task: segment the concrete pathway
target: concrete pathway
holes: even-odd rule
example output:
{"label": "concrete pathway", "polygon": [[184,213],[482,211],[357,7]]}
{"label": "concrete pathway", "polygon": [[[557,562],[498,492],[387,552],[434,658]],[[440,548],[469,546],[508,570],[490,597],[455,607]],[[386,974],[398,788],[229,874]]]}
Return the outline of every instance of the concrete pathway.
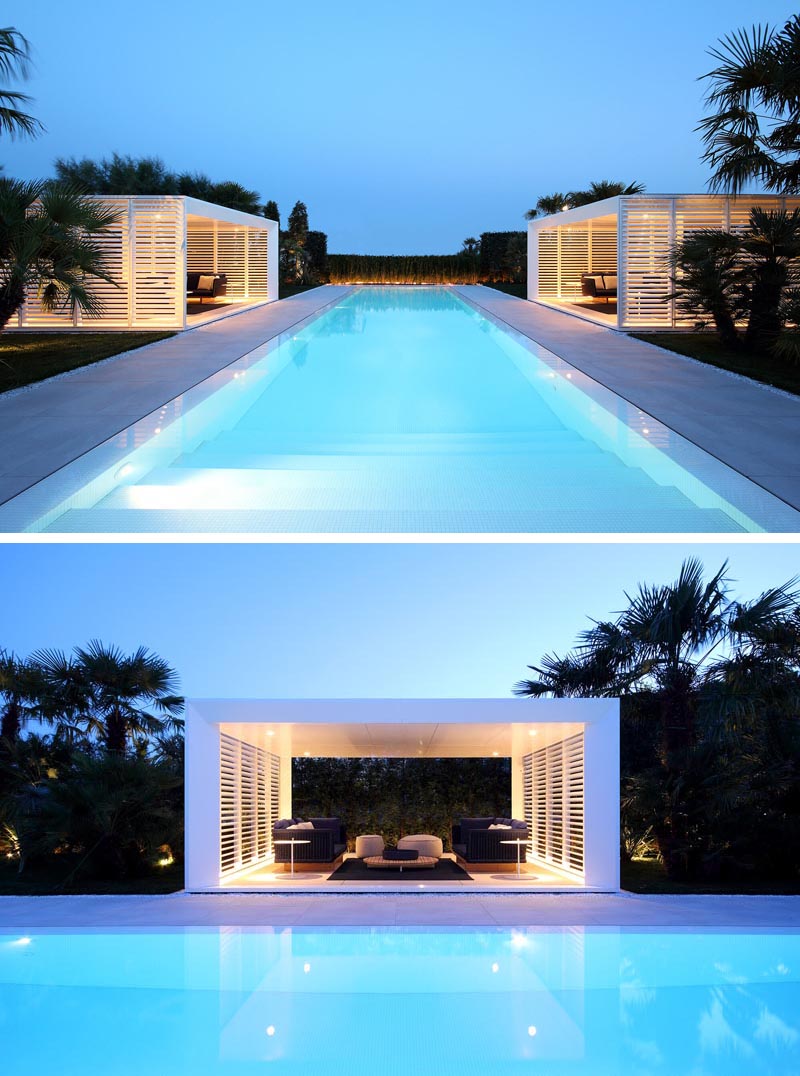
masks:
{"label": "concrete pathway", "polygon": [[0,395],[0,504],[104,441],[265,342],[342,297],[350,287],[326,286],[180,333],[175,336],[19,390]]}
{"label": "concrete pathway", "polygon": [[0,897],[0,932],[66,928],[166,928],[232,926],[335,926],[546,927],[572,926],[722,929],[800,929],[800,897],[592,895],[475,896],[420,894],[381,896],[330,895],[320,896],[190,895],[180,893],[166,896]]}
{"label": "concrete pathway", "polygon": [[531,303],[482,286],[462,286],[457,289],[465,298],[535,341],[725,463],[800,510],[800,455],[796,450],[800,442],[800,399],[547,307]]}

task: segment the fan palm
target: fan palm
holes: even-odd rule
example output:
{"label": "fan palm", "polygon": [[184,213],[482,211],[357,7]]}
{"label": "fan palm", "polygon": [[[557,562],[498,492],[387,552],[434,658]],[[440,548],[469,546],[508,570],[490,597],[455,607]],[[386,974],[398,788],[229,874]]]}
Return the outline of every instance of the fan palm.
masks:
{"label": "fan palm", "polygon": [[570,208],[567,195],[558,192],[550,195],[539,196],[534,208],[525,213],[526,219],[533,219],[539,216],[546,216],[554,214],[566,209]]}
{"label": "fan palm", "polygon": [[703,158],[712,168],[711,188],[737,194],[752,180],[760,181],[767,189],[785,193],[800,191],[800,132],[800,16],[794,15],[780,30],[758,25],[749,30],[741,29],[723,38],[710,53],[718,65],[702,77],[711,85],[705,103],[713,111],[698,124],[706,148]]}
{"label": "fan palm", "polygon": [[176,694],[177,675],[164,659],[141,647],[129,656],[116,647],[93,639],[85,648],[75,648],[75,658],[89,695],[89,707],[105,750],[112,754],[125,754],[130,742],[141,744],[160,734],[180,728],[184,699]]}
{"label": "fan palm", "polygon": [[[21,136],[34,137],[42,128],[40,122],[20,108],[29,102],[30,98],[21,92],[0,87],[0,134],[4,133],[13,138]],[[12,27],[0,28],[0,81],[7,83],[14,78],[27,79],[30,47],[25,37]]]}
{"label": "fan palm", "polygon": [[[702,729],[710,718],[726,735],[741,719],[742,706],[763,705],[770,690],[779,693],[784,707],[799,694],[792,647],[797,648],[797,609],[800,598],[794,580],[765,592],[747,604],[730,600],[725,564],[706,581],[701,563],[693,558],[683,564],[677,579],[669,585],[640,585],[613,622],[599,621],[580,635],[577,650],[563,658],[549,654],[540,666],[529,666],[539,677],[515,684],[514,693],[522,696],[563,695],[648,697],[640,713],[657,719],[660,734],[659,757],[667,804],[656,830],[662,855],[671,873],[685,872],[690,811],[681,796]],[[751,674],[759,673],[746,690],[762,685],[757,701],[744,702],[742,692],[735,689],[734,671],[742,676],[745,663],[749,663]],[[776,666],[785,670],[783,688],[775,677]],[[703,783],[693,779],[691,787],[697,789]],[[780,641],[784,651],[774,650]]]}
{"label": "fan palm", "polygon": [[723,230],[702,229],[688,235],[671,251],[672,291],[668,297],[675,300],[680,311],[697,319],[698,328],[705,327],[705,319],[710,317],[724,345],[737,349],[741,342],[736,323],[743,310],[745,287],[741,261],[741,243],[739,237]]}
{"label": "fan palm", "polygon": [[749,224],[740,241],[748,276],[750,314],[745,336],[745,343],[749,351],[757,351],[776,342],[783,328],[781,307],[787,288],[797,281],[800,256],[800,208],[790,212],[784,210],[767,211],[757,207],[752,209]]}
{"label": "fan palm", "polygon": [[104,253],[97,236],[118,221],[119,213],[85,197],[76,188],[60,183],[26,182],[0,177],[0,331],[23,303],[29,288],[35,288],[43,309],[49,311],[65,307],[74,312],[77,307],[90,317],[99,315],[104,307],[89,287],[92,279],[115,283],[104,267]]}
{"label": "fan palm", "polygon": [[645,189],[643,184],[636,182],[627,184],[617,181],[602,180],[591,182],[588,189],[570,192],[567,196],[567,201],[571,208],[589,204],[612,197],[632,195],[643,193]]}
{"label": "fan palm", "polygon": [[0,651],[0,738],[7,746],[17,741],[24,726],[31,720],[42,717],[41,700],[44,687],[41,671],[35,662],[18,658],[12,653]]}

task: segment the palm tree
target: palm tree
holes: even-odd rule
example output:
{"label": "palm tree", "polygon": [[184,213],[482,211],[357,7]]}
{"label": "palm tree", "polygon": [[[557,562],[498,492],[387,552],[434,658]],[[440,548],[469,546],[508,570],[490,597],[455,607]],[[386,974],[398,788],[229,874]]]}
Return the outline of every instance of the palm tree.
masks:
{"label": "palm tree", "polygon": [[528,220],[543,215],[550,215],[612,197],[643,193],[645,189],[643,184],[636,182],[627,184],[617,181],[602,180],[592,182],[588,189],[572,191],[566,194],[556,193],[539,198],[534,209],[529,210],[525,215]]}
{"label": "palm tree", "polygon": [[637,181],[628,184],[618,181],[601,180],[591,182],[588,189],[570,192],[566,197],[571,208],[593,203],[607,198],[640,194],[645,191],[645,186]]}
{"label": "palm tree", "polygon": [[43,681],[40,670],[35,662],[22,659],[10,652],[0,651],[0,740],[9,745],[17,741],[24,726],[31,720],[42,716],[40,704],[43,688]]}
{"label": "palm tree", "polygon": [[[690,800],[702,782],[696,763],[700,728],[710,721],[718,728],[726,729],[737,720],[739,701],[734,693],[720,691],[731,648],[739,663],[746,659],[753,668],[765,669],[764,643],[771,638],[796,635],[797,609],[800,599],[795,580],[767,591],[749,603],[734,602],[728,595],[727,563],[706,582],[702,564],[694,558],[683,563],[678,577],[672,584],[655,586],[641,584],[614,621],[599,621],[580,635],[577,650],[564,658],[548,654],[539,666],[530,666],[538,678],[517,683],[513,693],[529,697],[569,695],[581,696],[630,697],[638,711],[658,723],[660,738],[659,756],[665,799],[663,817],[657,820],[656,833],[663,860],[673,877],[688,872]],[[774,654],[768,667],[775,668]]]}
{"label": "palm tree", "polygon": [[480,251],[480,240],[474,237],[469,237],[463,240],[462,249],[462,253],[472,256],[478,255]]}
{"label": "palm tree", "polygon": [[[33,137],[43,128],[39,121],[19,107],[26,104],[31,99],[21,92],[8,89],[0,89],[0,134],[7,133],[12,139],[21,136]],[[15,78],[24,79],[28,77],[28,66],[30,54],[30,46],[25,37],[12,27],[0,28],[0,81],[6,83]]]}
{"label": "palm tree", "polygon": [[556,192],[550,195],[544,195],[539,197],[534,208],[528,211],[525,215],[526,219],[533,219],[539,216],[546,216],[554,214],[571,207],[568,200],[568,195]]}
{"label": "palm tree", "polygon": [[722,343],[731,348],[739,348],[741,341],[735,322],[744,314],[745,283],[741,261],[741,242],[739,237],[723,230],[703,229],[689,234],[673,248],[670,257],[672,276],[672,289],[669,298],[675,299],[679,310],[697,319],[698,328],[704,328],[706,316],[713,322]]}
{"label": "palm tree", "polygon": [[78,189],[61,183],[27,182],[0,177],[0,332],[23,303],[29,288],[36,288],[43,309],[49,311],[67,307],[72,313],[78,308],[90,317],[102,314],[102,304],[91,291],[90,282],[96,280],[115,283],[104,267],[104,254],[98,235],[118,221],[119,211],[105,208],[82,195]]}
{"label": "palm tree", "polygon": [[783,328],[781,309],[786,288],[797,280],[800,255],[800,208],[790,213],[784,210],[767,211],[757,207],[752,209],[749,224],[741,238],[741,250],[747,269],[749,284],[750,313],[744,342],[748,350],[757,351],[776,342]]}
{"label": "palm tree", "polygon": [[177,674],[166,661],[141,646],[129,656],[116,647],[93,639],[85,648],[75,648],[76,662],[85,683],[89,701],[88,708],[105,750],[111,754],[125,754],[131,740],[136,744],[144,744],[151,738],[182,727],[183,698],[177,695]]}
{"label": "palm tree", "polygon": [[768,190],[795,194],[800,188],[800,111],[800,15],[793,15],[780,30],[758,25],[749,30],[740,29],[721,39],[710,53],[718,65],[703,76],[711,86],[705,102],[712,111],[698,125],[706,148],[703,158],[712,168],[711,189],[738,194],[750,180],[760,181]]}

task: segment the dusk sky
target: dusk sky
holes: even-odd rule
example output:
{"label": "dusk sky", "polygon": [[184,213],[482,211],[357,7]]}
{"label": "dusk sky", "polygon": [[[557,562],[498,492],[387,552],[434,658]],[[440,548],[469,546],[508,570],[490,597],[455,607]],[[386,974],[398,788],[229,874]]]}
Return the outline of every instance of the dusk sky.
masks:
{"label": "dusk sky", "polygon": [[215,180],[234,179],[278,201],[284,219],[297,198],[308,203],[311,226],[328,232],[330,251],[342,253],[447,253],[459,249],[464,238],[488,230],[523,228],[523,215],[540,194],[584,186],[592,179],[639,180],[652,192],[703,191],[708,177],[693,130],[702,112],[703,88],[696,78],[713,66],[705,51],[721,36],[755,20],[780,24],[795,11],[789,3],[677,0],[667,5],[620,0],[609,7],[582,0],[563,5],[516,0],[497,5],[480,0],[379,4],[372,2],[273,4],[250,0],[228,5],[209,0],[180,4],[141,0],[132,6],[85,0],[77,7],[48,1],[7,10],[4,24],[15,25],[34,45],[35,72],[24,89],[36,99],[31,108],[48,130],[34,142],[3,143],[5,173],[27,178],[49,175],[58,156],[159,155],[174,170],[205,171]]}
{"label": "dusk sky", "polygon": [[237,545],[13,544],[0,546],[0,643],[23,656],[40,647],[70,648],[96,637],[130,651],[142,643],[166,658],[180,672],[184,693],[196,697],[507,697],[514,682],[548,650],[567,650],[590,617],[602,618],[624,607],[624,594],[641,582],[672,582],[685,556],[698,554],[711,572],[729,557],[735,595],[748,599],[800,572],[796,545],[680,544],[660,545],[488,544],[253,544]]}

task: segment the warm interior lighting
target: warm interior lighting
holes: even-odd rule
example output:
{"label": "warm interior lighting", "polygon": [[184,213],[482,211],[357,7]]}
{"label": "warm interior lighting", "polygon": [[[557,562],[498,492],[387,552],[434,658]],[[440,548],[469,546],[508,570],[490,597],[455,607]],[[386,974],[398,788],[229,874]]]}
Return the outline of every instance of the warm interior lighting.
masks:
{"label": "warm interior lighting", "polygon": [[538,734],[537,730],[533,729],[530,729],[528,734],[531,736],[534,736]]}

